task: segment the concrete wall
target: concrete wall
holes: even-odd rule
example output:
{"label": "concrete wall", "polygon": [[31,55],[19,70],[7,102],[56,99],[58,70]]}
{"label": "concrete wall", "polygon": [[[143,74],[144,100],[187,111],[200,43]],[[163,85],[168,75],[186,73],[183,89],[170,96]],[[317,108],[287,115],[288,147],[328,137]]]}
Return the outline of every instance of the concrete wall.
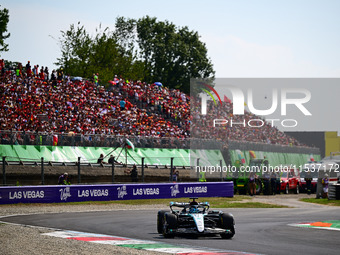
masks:
{"label": "concrete wall", "polygon": [[[41,166],[6,166],[6,185],[41,185],[42,181],[41,170]],[[80,184],[84,184],[99,183],[103,184],[108,183],[112,183],[112,172],[111,167],[85,167],[81,167],[81,180]],[[58,182],[58,176],[66,172],[70,175],[71,184],[78,184],[78,170],[76,166],[72,167],[68,166],[44,166],[44,185],[56,185]],[[170,169],[144,168],[144,178],[145,182],[168,182],[170,175]],[[128,168],[116,167],[114,178],[115,183],[120,182],[126,183],[131,181],[130,175],[125,172]],[[190,169],[179,169],[178,167],[180,181],[194,181],[190,177]],[[142,182],[141,168],[138,168],[139,182]],[[0,170],[0,184],[3,184],[3,179],[2,170]]]}

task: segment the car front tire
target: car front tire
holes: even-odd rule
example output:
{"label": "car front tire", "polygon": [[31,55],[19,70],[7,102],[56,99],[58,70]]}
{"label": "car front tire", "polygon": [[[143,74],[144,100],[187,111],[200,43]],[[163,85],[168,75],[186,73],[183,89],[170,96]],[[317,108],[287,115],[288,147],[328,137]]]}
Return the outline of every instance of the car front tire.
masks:
{"label": "car front tire", "polygon": [[157,218],[157,232],[160,234],[162,234],[163,230],[164,220],[164,214],[169,211],[162,210],[160,211],[158,211]]}
{"label": "car front tire", "polygon": [[166,213],[164,214],[163,231],[163,236],[166,238],[173,238],[174,236],[174,232],[173,234],[172,230],[176,230],[178,225],[177,223],[177,219],[176,215],[170,213]]}
{"label": "car front tire", "polygon": [[224,213],[220,215],[220,224],[222,229],[226,229],[231,231],[231,233],[225,234],[221,234],[221,238],[224,239],[231,239],[235,234],[235,226],[234,228],[235,222],[232,214],[228,213]]}

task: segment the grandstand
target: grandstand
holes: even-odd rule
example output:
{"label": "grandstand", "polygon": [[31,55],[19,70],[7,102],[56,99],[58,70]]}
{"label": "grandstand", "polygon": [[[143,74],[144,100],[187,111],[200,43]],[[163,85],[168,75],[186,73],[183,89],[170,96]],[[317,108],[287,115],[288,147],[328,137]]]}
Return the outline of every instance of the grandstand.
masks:
{"label": "grandstand", "polygon": [[[114,148],[120,148],[127,137],[138,148],[133,154],[134,160],[126,163],[140,165],[141,158],[153,158],[146,166],[166,169],[170,164],[170,159],[175,158],[174,166],[184,169],[197,164],[204,164],[217,165],[230,163],[236,149],[257,151],[261,155],[264,150],[273,159],[280,158],[275,153],[285,153],[284,163],[302,164],[309,154],[320,154],[319,150],[305,145],[268,124],[260,128],[244,127],[240,125],[229,128],[224,127],[212,128],[212,116],[231,117],[232,102],[223,102],[222,108],[218,108],[212,104],[208,103],[208,111],[211,115],[201,116],[199,109],[200,105],[184,93],[176,89],[170,89],[157,83],[128,80],[124,77],[114,76],[106,87],[96,84],[90,80],[63,75],[61,70],[53,70],[50,76],[47,67],[30,69],[29,62],[25,69],[20,64],[14,68],[6,67],[1,69],[0,88],[0,155],[6,158],[6,165],[42,166],[46,164],[51,167],[57,166],[70,167],[82,166],[97,167],[95,162],[100,153],[107,155]],[[210,155],[217,152],[216,157],[197,156],[193,159],[189,159],[188,149],[195,150],[212,150],[212,152],[198,152],[191,155]],[[91,155],[83,158],[84,152],[89,147],[95,147]],[[246,119],[259,117],[246,112]],[[138,151],[153,149],[144,156]],[[157,162],[160,153],[164,156],[163,162]],[[39,163],[43,156],[46,163]],[[82,157],[82,162],[77,163],[78,157]],[[301,154],[301,157],[296,157],[292,154]],[[167,169],[164,176],[170,176]],[[68,154],[68,146],[73,147]],[[55,157],[59,152],[63,157]],[[290,157],[298,162],[290,162]],[[209,162],[213,157],[215,162]],[[170,154],[178,151],[176,155]]]}
{"label": "grandstand", "polygon": [[[219,140],[226,143],[231,140],[292,146],[305,146],[301,142],[266,124],[262,129],[239,126],[228,128],[223,127],[212,129],[212,120],[208,116],[231,116],[232,102],[224,102],[222,110],[209,103],[209,112],[214,113],[204,117],[194,111],[190,114],[190,97],[177,89],[172,89],[156,84],[148,84],[144,82],[128,80],[122,77],[115,76],[108,87],[96,86],[94,82],[77,77],[76,79],[60,74],[49,77],[48,69],[44,68],[40,70],[24,70],[19,65],[17,70],[7,70],[2,72],[0,87],[0,99],[1,144],[23,144],[27,145],[44,144],[60,145],[60,141],[73,140],[74,145],[78,146],[82,143],[88,146],[96,142],[95,146],[104,146],[108,139],[114,143],[115,137],[124,136],[140,138],[173,138],[177,142],[169,143],[161,139],[151,145],[141,142],[136,146],[171,147],[179,148],[187,145],[184,140],[190,137],[190,127],[192,131],[197,127],[189,124],[195,119],[200,118],[199,135],[193,134],[194,138]],[[258,117],[246,112],[246,118]],[[65,138],[67,135],[73,138]],[[112,146],[111,142],[107,145]]]}

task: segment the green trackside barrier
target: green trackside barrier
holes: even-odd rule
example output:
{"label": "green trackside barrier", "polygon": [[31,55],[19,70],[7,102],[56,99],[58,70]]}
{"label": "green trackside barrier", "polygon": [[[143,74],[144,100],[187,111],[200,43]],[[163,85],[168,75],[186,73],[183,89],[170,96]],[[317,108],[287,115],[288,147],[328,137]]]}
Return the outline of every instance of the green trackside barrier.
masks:
{"label": "green trackside barrier", "polygon": [[[320,161],[320,155],[316,155],[292,153],[265,152],[261,151],[251,151],[250,155],[250,151],[230,150],[230,160],[233,166],[240,167],[239,162],[243,162],[243,166],[257,166],[256,170],[261,170],[265,166],[269,167],[269,169],[278,170],[280,165],[302,170],[304,164],[308,162],[313,155],[314,160]],[[227,180],[234,180],[234,190],[240,194],[247,194],[248,190],[249,172],[249,168],[247,173],[247,171],[235,173],[232,172],[227,174]],[[271,185],[265,186],[264,182],[259,179],[255,181],[256,185],[256,194],[260,194],[263,190],[263,193],[268,195],[273,193]],[[250,156],[255,154],[256,158],[254,159]],[[257,172],[258,175],[263,176],[261,172]],[[275,194],[278,190],[274,190]]]}
{"label": "green trackside barrier", "polygon": [[[302,166],[310,160],[310,154],[285,153],[269,152],[258,151],[254,151],[256,156],[256,158],[261,159],[266,158],[271,166],[290,165],[300,168],[300,166]],[[236,160],[240,160],[238,153],[234,150],[230,150],[230,158],[233,165]],[[250,151],[242,151],[245,161],[245,165],[249,165],[249,163],[251,158],[249,152]],[[321,155],[312,154],[315,161],[320,161],[321,159]]]}
{"label": "green trackside barrier", "polygon": [[108,161],[109,156],[113,155],[118,162],[130,164],[141,164],[141,159],[144,158],[144,163],[150,165],[166,165],[170,166],[170,159],[174,157],[174,166],[190,166],[190,160],[194,163],[198,157],[199,159],[200,165],[219,165],[221,160],[223,165],[225,165],[222,154],[219,150],[200,150],[178,149],[163,149],[141,148],[130,149],[97,147],[83,147],[61,146],[52,146],[6,145],[0,145],[0,157],[6,156],[6,161],[40,161],[43,156],[45,161],[58,162],[77,162],[79,156],[82,163],[97,163],[97,160],[102,153],[106,157],[103,161]]}
{"label": "green trackside barrier", "polygon": [[[96,163],[100,154],[107,156],[104,161],[108,160],[109,155],[113,155],[117,161],[129,164],[141,164],[141,159],[144,158],[144,163],[150,165],[166,165],[170,166],[170,158],[174,157],[174,166],[195,166],[198,158],[200,166],[213,166],[220,165],[220,160],[222,160],[222,165],[226,165],[220,150],[198,150],[180,149],[138,148],[125,150],[121,148],[93,147],[52,146],[15,145],[0,145],[0,157],[6,156],[6,161],[40,161],[43,156],[45,161],[60,162],[77,162],[79,156],[82,163]],[[254,151],[257,159],[266,158],[271,166],[286,165],[294,165],[297,167],[306,163],[310,158],[310,154],[283,153],[270,152]],[[233,164],[239,157],[236,150],[230,150],[230,159]],[[249,151],[242,151],[247,165],[249,165],[250,159]],[[320,161],[321,155],[312,155],[316,161]]]}

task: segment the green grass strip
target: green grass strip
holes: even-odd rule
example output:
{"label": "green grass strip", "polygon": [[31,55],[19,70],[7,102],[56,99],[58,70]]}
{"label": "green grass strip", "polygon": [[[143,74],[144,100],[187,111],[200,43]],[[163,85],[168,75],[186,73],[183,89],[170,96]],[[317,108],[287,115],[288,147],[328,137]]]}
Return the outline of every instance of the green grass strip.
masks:
{"label": "green grass strip", "polygon": [[[198,199],[198,202],[209,202],[212,209],[217,208],[290,208],[287,206],[271,204],[256,202],[250,202],[251,197],[237,195],[231,198],[221,197],[203,197]],[[40,204],[26,204],[20,203],[22,204],[2,205],[5,206],[38,206],[53,206],[58,205],[58,206],[81,205],[107,205],[111,204],[134,205],[161,205],[167,207],[171,201],[180,202],[188,202],[191,200],[188,198],[175,198],[171,199],[146,199],[134,200],[112,201],[90,201],[78,202],[62,203]]]}
{"label": "green grass strip", "polygon": [[317,204],[333,206],[340,206],[340,200],[332,200],[324,199],[308,198],[303,198],[299,200],[301,201],[311,203],[315,203]]}
{"label": "green grass strip", "polygon": [[333,220],[329,221],[324,221],[322,222],[328,223],[332,223],[332,226],[330,227],[335,228],[336,228],[340,229],[340,221],[338,220]]}
{"label": "green grass strip", "polygon": [[215,206],[213,207],[220,208],[290,208],[287,206],[281,205],[271,204],[256,202],[233,202],[235,203],[221,204],[221,206]]}

